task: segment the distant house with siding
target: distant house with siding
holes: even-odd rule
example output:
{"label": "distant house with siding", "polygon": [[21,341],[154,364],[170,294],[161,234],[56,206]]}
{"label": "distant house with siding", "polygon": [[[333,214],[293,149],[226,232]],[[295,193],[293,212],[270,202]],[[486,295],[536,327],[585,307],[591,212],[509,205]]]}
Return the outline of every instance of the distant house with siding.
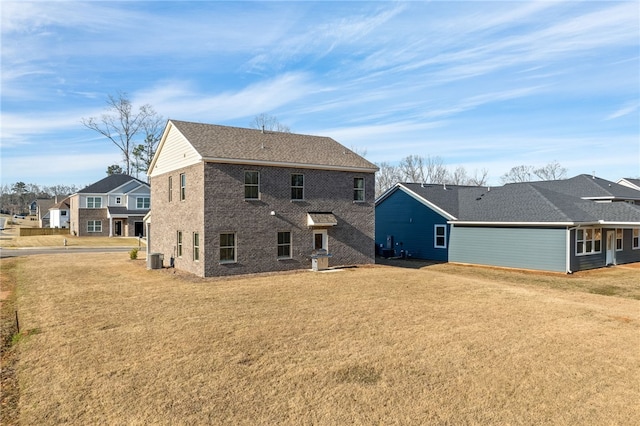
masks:
{"label": "distant house with siding", "polygon": [[324,137],[169,120],[149,170],[153,204],[151,213],[148,246],[150,252],[163,254],[165,261],[171,258],[174,267],[205,277],[311,268],[313,256],[328,253],[330,266],[374,263],[374,177],[377,167],[329,137]]}
{"label": "distant house with siding", "polygon": [[77,192],[69,197],[69,226],[72,233],[79,236],[101,236],[110,237],[125,236],[132,237],[145,236],[143,219],[150,209],[150,189],[149,184],[125,174],[113,174]]}
{"label": "distant house with siding", "polygon": [[376,200],[376,245],[380,254],[398,256],[402,254],[416,258],[465,263],[564,272],[570,272],[618,264],[640,261],[640,192],[613,182],[587,175],[581,175],[565,180],[507,184],[499,187],[463,187],[455,186],[399,183]]}

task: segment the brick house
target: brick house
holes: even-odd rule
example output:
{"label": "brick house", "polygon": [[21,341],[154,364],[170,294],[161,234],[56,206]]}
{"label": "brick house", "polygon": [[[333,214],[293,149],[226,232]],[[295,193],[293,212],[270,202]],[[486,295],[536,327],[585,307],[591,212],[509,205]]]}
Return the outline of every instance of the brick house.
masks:
{"label": "brick house", "polygon": [[113,174],[77,192],[69,197],[69,227],[73,235],[84,236],[106,236],[110,237],[121,236],[133,237],[144,236],[144,227],[143,218],[150,210],[150,189],[149,184],[124,174]]}
{"label": "brick house", "polygon": [[204,277],[311,268],[311,252],[322,249],[330,253],[330,266],[374,263],[374,178],[377,167],[331,138],[169,120],[149,170],[153,206],[151,211],[148,250],[172,259],[175,267]]}

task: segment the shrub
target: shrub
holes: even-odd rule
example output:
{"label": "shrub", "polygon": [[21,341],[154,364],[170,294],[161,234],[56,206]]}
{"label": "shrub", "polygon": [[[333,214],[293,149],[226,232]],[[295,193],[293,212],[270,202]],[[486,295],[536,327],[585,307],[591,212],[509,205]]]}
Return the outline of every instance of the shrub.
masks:
{"label": "shrub", "polygon": [[133,248],[129,253],[130,259],[132,260],[136,260],[138,256],[138,253],[139,249],[137,248]]}

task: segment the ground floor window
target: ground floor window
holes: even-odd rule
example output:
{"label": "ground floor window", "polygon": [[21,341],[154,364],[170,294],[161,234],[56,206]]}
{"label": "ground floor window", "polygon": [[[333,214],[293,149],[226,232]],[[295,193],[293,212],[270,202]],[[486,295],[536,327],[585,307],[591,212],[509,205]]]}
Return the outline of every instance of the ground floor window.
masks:
{"label": "ground floor window", "polygon": [[101,221],[97,220],[90,220],[88,221],[87,230],[89,232],[102,232],[102,225]]}
{"label": "ground floor window", "polygon": [[434,232],[434,247],[437,248],[446,248],[446,225],[435,225]]}
{"label": "ground floor window", "polygon": [[182,231],[177,231],[177,256],[178,258],[182,257],[183,249],[183,236]]}
{"label": "ground floor window", "polygon": [[635,249],[639,249],[640,247],[640,229],[633,229],[632,240],[632,248]]}
{"label": "ground floor window", "polygon": [[279,259],[284,259],[291,258],[291,232],[277,232],[277,255]]}
{"label": "ground floor window", "polygon": [[581,255],[592,254],[601,252],[601,237],[602,233],[601,228],[584,228],[576,230],[576,254]]}
{"label": "ground floor window", "polygon": [[237,250],[236,241],[236,233],[220,233],[220,263],[231,263],[236,262],[236,254]]}
{"label": "ground floor window", "polygon": [[623,249],[623,229],[616,229],[616,251],[622,251]]}
{"label": "ground floor window", "polygon": [[193,260],[198,262],[199,258],[199,248],[200,250],[199,234],[197,233],[193,233]]}

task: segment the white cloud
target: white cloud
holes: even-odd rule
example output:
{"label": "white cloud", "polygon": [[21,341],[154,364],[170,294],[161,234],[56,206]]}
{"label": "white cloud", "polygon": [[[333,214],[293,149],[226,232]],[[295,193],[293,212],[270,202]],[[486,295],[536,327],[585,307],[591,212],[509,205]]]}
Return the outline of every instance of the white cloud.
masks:
{"label": "white cloud", "polygon": [[634,100],[636,101],[627,102],[617,110],[606,117],[605,120],[611,120],[635,113],[640,109],[640,101]]}

